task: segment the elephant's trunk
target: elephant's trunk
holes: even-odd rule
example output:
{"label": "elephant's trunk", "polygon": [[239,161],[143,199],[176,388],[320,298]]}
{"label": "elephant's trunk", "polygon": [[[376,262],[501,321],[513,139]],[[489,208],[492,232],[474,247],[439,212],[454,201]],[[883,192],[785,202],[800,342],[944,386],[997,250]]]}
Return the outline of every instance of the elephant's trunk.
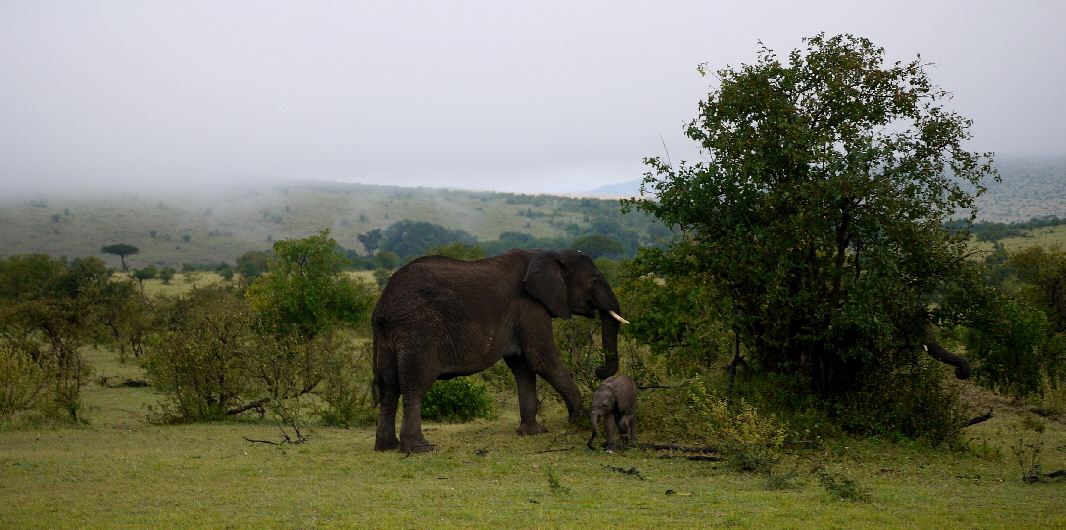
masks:
{"label": "elephant's trunk", "polygon": [[592,428],[592,433],[586,445],[591,449],[595,449],[594,442],[599,436],[598,426],[599,416],[601,416],[594,411],[590,415],[590,421]]}
{"label": "elephant's trunk", "polygon": [[958,379],[968,379],[971,374],[971,364],[966,358],[949,351],[938,342],[935,332],[932,326],[926,328],[926,339],[924,345],[925,350],[935,359],[946,364],[956,366],[955,374]]}
{"label": "elephant's trunk", "polygon": [[618,360],[617,337],[621,322],[615,318],[616,312],[608,310],[601,310],[600,314],[602,338],[602,345],[605,352],[605,361],[603,366],[597,367],[594,371],[595,375],[601,379],[605,379],[615,374],[618,369]]}

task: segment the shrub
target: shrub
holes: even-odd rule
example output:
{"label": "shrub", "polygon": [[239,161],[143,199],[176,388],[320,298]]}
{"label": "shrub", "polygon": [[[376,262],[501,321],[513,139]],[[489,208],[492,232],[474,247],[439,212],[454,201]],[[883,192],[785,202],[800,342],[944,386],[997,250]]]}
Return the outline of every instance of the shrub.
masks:
{"label": "shrub", "polygon": [[742,398],[731,403],[707,390],[702,380],[695,380],[688,390],[695,414],[694,421],[706,428],[708,441],[718,445],[720,452],[725,455],[730,467],[744,471],[764,471],[777,462],[788,432],[787,426],[773,414],[762,412]]}
{"label": "shrub", "polygon": [[763,411],[742,398],[728,400],[710,390],[702,378],[697,377],[691,383],[677,391],[667,389],[641,394],[641,423],[650,426],[644,433],[654,432],[655,438],[685,445],[715,445],[732,469],[742,471],[768,471],[779,459],[783,445],[790,431],[787,425],[774,414]]}
{"label": "shrub", "polygon": [[327,406],[317,412],[324,425],[347,427],[366,427],[376,423],[377,411],[369,391],[369,386],[359,385],[357,381],[364,381],[370,379],[368,358],[371,350],[371,342],[365,341],[359,351],[360,355],[337,355],[330,358],[324,373],[323,385],[317,394]]}
{"label": "shrub", "polygon": [[878,362],[896,364],[894,369],[876,368],[867,372],[859,389],[855,392],[835,402],[840,425],[851,432],[869,435],[883,435],[891,438],[919,440],[934,445],[956,440],[967,416],[965,406],[961,399],[959,385],[948,383],[942,364],[920,356],[911,365],[898,359],[885,358]]}
{"label": "shrub", "polygon": [[7,345],[0,345],[0,421],[7,421],[13,419],[19,412],[38,409],[46,407],[47,380],[45,371],[31,357],[27,351]]}
{"label": "shrub", "polygon": [[426,394],[424,399],[422,412],[423,419],[434,421],[459,423],[469,421],[475,418],[491,418],[495,417],[496,405],[495,400],[486,387],[462,377],[452,379],[436,381]]}
{"label": "shrub", "polygon": [[149,420],[155,423],[178,423],[220,418],[226,410],[248,393],[252,384],[244,365],[255,349],[251,344],[253,320],[253,313],[232,289],[218,286],[193,289],[186,297],[160,300],[161,317],[167,327],[152,338],[146,349],[145,369],[150,382],[156,387],[169,392],[168,399],[155,407],[150,407]]}
{"label": "shrub", "polygon": [[993,315],[984,322],[963,330],[962,336],[975,364],[974,375],[976,382],[988,388],[1017,395],[1025,395],[1036,391],[1040,388],[1042,371],[1054,372],[1062,362],[1064,349],[1061,338],[1050,334],[1048,318],[1045,313],[1019,301],[1007,299],[1000,302]]}

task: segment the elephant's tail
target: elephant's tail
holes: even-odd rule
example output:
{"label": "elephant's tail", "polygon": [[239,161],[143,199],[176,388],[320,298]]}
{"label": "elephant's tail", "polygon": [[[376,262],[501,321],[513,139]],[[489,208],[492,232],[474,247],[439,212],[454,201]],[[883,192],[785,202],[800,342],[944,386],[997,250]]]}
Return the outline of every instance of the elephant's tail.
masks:
{"label": "elephant's tail", "polygon": [[371,385],[372,397],[375,406],[379,406],[384,396],[394,391],[398,392],[398,372],[396,362],[396,347],[391,334],[386,331],[383,323],[379,321],[374,322],[372,351],[374,376]]}
{"label": "elephant's tail", "polygon": [[381,394],[382,378],[379,374],[375,374],[371,387],[374,406],[380,406],[381,402]]}

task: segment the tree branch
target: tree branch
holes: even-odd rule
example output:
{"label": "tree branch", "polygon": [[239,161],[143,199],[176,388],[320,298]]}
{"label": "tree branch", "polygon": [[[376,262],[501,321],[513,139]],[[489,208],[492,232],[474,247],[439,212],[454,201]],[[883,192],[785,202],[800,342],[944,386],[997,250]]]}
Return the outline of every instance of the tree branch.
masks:
{"label": "tree branch", "polygon": [[225,412],[226,415],[234,415],[253,409],[261,408],[263,404],[269,402],[272,398],[267,397],[236,407]]}

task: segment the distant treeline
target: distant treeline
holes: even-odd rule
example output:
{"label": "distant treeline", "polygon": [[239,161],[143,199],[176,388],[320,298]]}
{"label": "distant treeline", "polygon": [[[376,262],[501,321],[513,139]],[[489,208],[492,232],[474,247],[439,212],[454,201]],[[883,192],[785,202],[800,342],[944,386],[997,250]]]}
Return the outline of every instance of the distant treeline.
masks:
{"label": "distant treeline", "polygon": [[[1047,227],[1055,227],[1066,223],[1066,219],[1061,219],[1056,216],[1044,216],[1039,218],[1035,217],[1027,222],[1006,223],[992,222],[976,222],[969,228],[969,232],[979,241],[985,241],[994,242],[1002,239],[1014,237],[1029,237],[1031,230]],[[945,228],[951,231],[960,231],[966,228],[966,221],[957,220],[946,223]]]}
{"label": "distant treeline", "polygon": [[539,237],[519,231],[506,231],[501,233],[498,239],[483,241],[463,230],[452,230],[437,224],[422,221],[402,220],[394,223],[384,230],[375,229],[359,235],[358,239],[363,245],[362,253],[356,249],[340,249],[357,268],[363,269],[390,268],[391,263],[402,263],[427,253],[432,249],[457,243],[473,247],[479,247],[486,257],[502,254],[513,248],[532,249],[561,248],[573,248],[580,249],[594,258],[602,257],[621,259],[633,257],[640,246],[656,245],[661,238],[670,235],[654,229],[645,229],[643,234],[622,224],[619,220],[605,216],[589,219],[587,226],[576,223],[569,223],[562,227],[565,235],[554,237]]}

